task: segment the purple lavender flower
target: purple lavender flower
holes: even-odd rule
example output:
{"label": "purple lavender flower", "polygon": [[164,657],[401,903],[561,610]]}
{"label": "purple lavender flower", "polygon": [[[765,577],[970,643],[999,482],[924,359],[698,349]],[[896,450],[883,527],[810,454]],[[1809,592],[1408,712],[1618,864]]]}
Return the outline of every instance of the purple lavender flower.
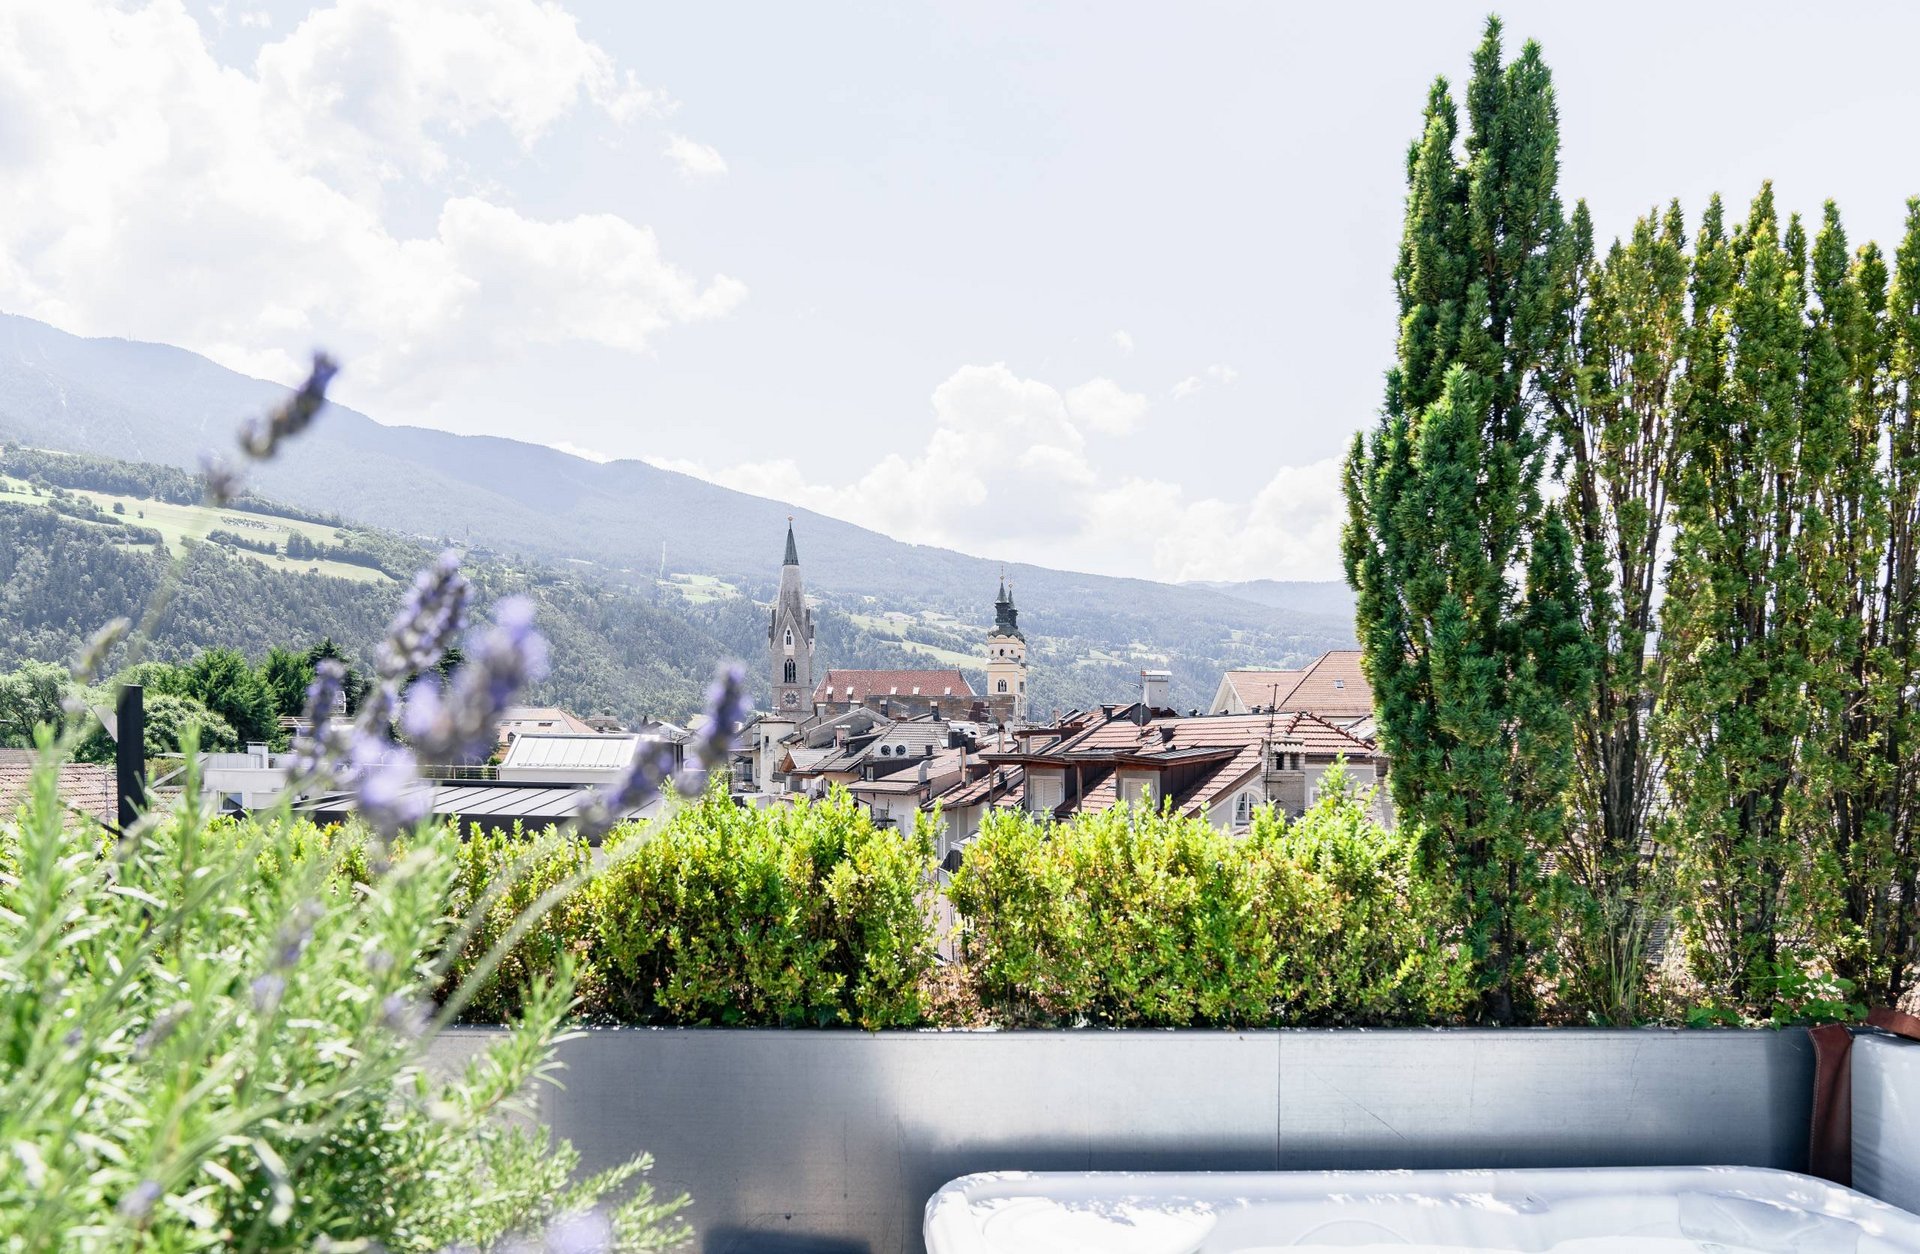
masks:
{"label": "purple lavender flower", "polygon": [[287,985],[284,977],[275,972],[258,977],[250,983],[250,992],[255,1010],[262,1014],[272,1014],[279,1004],[285,992]]}
{"label": "purple lavender flower", "polygon": [[331,733],[330,721],[342,698],[346,673],[344,665],[338,659],[324,658],[317,663],[315,677],[308,689],[305,710],[290,747],[293,760],[291,771],[293,779],[302,781],[319,777],[327,773],[341,753],[339,738]]}
{"label": "purple lavender flower", "polygon": [[349,778],[356,797],[356,809],[363,819],[385,838],[413,826],[425,818],[430,808],[431,790],[421,785],[414,755],[404,747],[392,745],[365,731],[357,731],[352,745]]}
{"label": "purple lavender flower", "polygon": [[400,612],[393,621],[378,654],[378,671],[383,680],[395,682],[436,665],[448,645],[465,625],[470,586],[459,572],[459,555],[450,550],[443,553],[434,565],[418,573]]}
{"label": "purple lavender flower", "polygon": [[75,681],[82,684],[91,683],[100,670],[108,653],[126,634],[132,625],[127,617],[116,617],[105,624],[92,634],[69,669]]}
{"label": "purple lavender flower", "polygon": [[595,791],[581,807],[576,820],[576,834],[590,841],[598,841],[629,813],[657,797],[674,773],[675,756],[672,744],[659,740],[644,741],[619,778],[607,787]]}
{"label": "purple lavender flower", "polygon": [[134,1043],[133,1056],[136,1061],[143,1061],[157,1048],[173,1035],[192,1008],[191,1003],[179,1002],[161,1012],[147,1029],[137,1037]]}
{"label": "purple lavender flower", "polygon": [[237,498],[245,489],[244,479],[240,471],[224,459],[210,453],[202,453],[199,459],[204,495],[208,503],[215,506],[223,506]]}
{"label": "purple lavender flower", "polygon": [[416,681],[408,693],[399,724],[419,755],[431,762],[453,764],[482,760],[493,750],[499,716],[526,686],[546,676],[548,644],[533,628],[534,604],[524,597],[510,597],[495,606],[495,624],[468,645],[467,658],[443,689],[428,676]]}
{"label": "purple lavender flower", "polygon": [[253,460],[266,460],[273,457],[282,443],[299,434],[307,427],[325,404],[327,388],[338,370],[338,364],[325,353],[315,352],[308,378],[288,400],[265,416],[248,419],[241,427],[239,440],[242,450]]}
{"label": "purple lavender flower", "polygon": [[137,1221],[144,1219],[152,1210],[162,1195],[162,1189],[158,1182],[146,1178],[122,1196],[117,1206],[120,1216]]}
{"label": "purple lavender flower", "polygon": [[709,771],[725,765],[732,753],[738,728],[751,714],[744,673],[739,666],[730,664],[721,669],[708,691],[705,719],[694,745],[698,759]]}
{"label": "purple lavender flower", "polygon": [[417,998],[406,993],[395,992],[382,1001],[380,1022],[382,1026],[399,1035],[409,1039],[416,1039],[424,1035],[429,1025],[429,1016],[426,1006]]}

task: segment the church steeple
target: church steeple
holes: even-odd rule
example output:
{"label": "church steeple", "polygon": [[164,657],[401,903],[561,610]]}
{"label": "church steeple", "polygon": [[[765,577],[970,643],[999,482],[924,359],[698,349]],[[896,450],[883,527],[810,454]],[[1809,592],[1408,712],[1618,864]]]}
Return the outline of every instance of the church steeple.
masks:
{"label": "church steeple", "polygon": [[812,714],[814,626],[803,590],[792,523],[790,515],[778,592],[768,630],[773,706],[776,715],[797,718]]}
{"label": "church steeple", "polygon": [[988,706],[996,721],[1004,725],[1015,722],[1024,717],[1027,706],[1026,692],[1027,668],[1025,639],[1019,628],[1012,590],[1007,581],[1003,569],[995,602],[995,624],[988,634]]}
{"label": "church steeple", "polygon": [[1016,610],[1011,589],[1006,580],[1003,571],[995,603],[996,625],[992,634],[1025,639],[1018,627]]}

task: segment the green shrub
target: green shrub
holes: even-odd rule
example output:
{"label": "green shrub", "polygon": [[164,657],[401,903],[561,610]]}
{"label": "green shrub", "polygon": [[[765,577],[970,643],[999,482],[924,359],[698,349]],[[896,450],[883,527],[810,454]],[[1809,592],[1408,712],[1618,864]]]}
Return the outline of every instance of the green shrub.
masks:
{"label": "green shrub", "polygon": [[1010,811],[990,814],[948,890],[963,918],[966,960],[980,1002],[993,1017],[1015,1024],[1095,1024],[1117,1026],[1254,1026],[1293,1023],[1410,1021],[1454,1014],[1463,992],[1456,948],[1440,944],[1431,891],[1410,869],[1410,840],[1378,826],[1335,777],[1324,799],[1292,825],[1269,809],[1243,839],[1221,832],[1203,818],[1121,807],[1053,826]]}
{"label": "green shrub", "polygon": [[1389,1024],[1445,1021],[1465,1012],[1473,995],[1471,965],[1461,944],[1447,935],[1448,893],[1416,869],[1417,832],[1382,827],[1371,815],[1367,797],[1352,793],[1342,773],[1330,772],[1321,779],[1319,801],[1297,820],[1286,822],[1272,809],[1257,812],[1248,843],[1269,846],[1282,870],[1279,926],[1287,959],[1280,1003],[1287,1022],[1314,1024]]}
{"label": "green shrub", "polygon": [[[644,1160],[575,1185],[573,1151],[495,1116],[552,1066],[551,1041],[571,1002],[571,968],[563,959],[525,984],[520,1020],[456,1079],[433,1080],[424,1069],[424,1046],[438,1026],[430,1000],[450,938],[446,912],[459,842],[445,830],[425,829],[405,851],[370,859],[357,837],[271,817],[241,823],[209,819],[188,800],[118,841],[77,823],[60,805],[51,769],[38,773],[22,813],[0,815],[0,1249],[81,1251],[308,1250],[320,1247],[429,1251],[460,1244],[487,1250],[635,1181]],[[656,1205],[642,1183],[612,1217],[621,1250],[660,1248],[680,1235],[666,1220],[679,1203]]]}
{"label": "green shrub", "polygon": [[918,1024],[925,1015],[923,984],[933,960],[934,939],[926,895],[932,872],[932,842],[925,823],[908,835],[873,826],[870,816],[839,791],[824,801],[756,809],[737,807],[722,792],[712,792],[658,823],[634,830],[611,848],[612,864],[595,879],[589,891],[603,999],[595,1009],[620,1022],[810,1026],[855,1025],[870,1029]]}
{"label": "green shrub", "polygon": [[[558,833],[484,832],[476,824],[458,844],[449,901],[449,914],[466,924],[467,939],[450,966],[442,998],[464,985],[467,999],[461,1018],[472,1023],[504,1023],[521,1015],[525,991],[535,979],[571,962],[576,975],[576,992],[585,1008],[602,999],[593,949],[592,902],[583,882],[593,869],[593,850],[584,839]],[[545,894],[570,881],[582,882],[580,888],[563,896],[528,926],[520,922]],[[486,959],[504,943],[494,968],[485,970]],[[517,925],[521,934],[507,941]]]}

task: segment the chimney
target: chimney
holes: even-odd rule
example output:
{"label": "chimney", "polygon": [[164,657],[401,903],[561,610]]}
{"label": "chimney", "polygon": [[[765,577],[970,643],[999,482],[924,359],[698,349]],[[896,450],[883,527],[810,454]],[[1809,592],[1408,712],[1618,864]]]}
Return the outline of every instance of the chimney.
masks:
{"label": "chimney", "polygon": [[1171,673],[1166,670],[1145,670],[1141,672],[1143,700],[1148,707],[1155,709],[1169,709]]}

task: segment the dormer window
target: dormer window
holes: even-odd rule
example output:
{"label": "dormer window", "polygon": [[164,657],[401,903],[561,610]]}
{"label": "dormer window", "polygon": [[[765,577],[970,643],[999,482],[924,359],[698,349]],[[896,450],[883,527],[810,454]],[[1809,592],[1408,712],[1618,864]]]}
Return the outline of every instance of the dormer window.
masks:
{"label": "dormer window", "polygon": [[1339,689],[1344,689],[1344,678],[1336,677],[1333,681],[1334,688]]}

